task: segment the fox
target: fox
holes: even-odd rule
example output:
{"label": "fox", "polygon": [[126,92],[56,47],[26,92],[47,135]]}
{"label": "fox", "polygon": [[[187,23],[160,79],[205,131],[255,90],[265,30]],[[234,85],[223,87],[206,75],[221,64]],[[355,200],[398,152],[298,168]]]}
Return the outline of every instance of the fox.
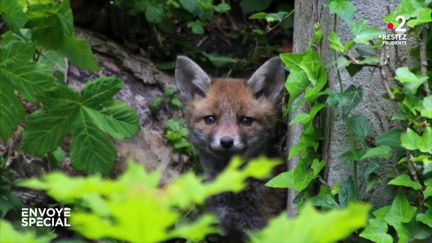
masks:
{"label": "fox", "polygon": [[[181,98],[185,104],[185,117],[189,131],[189,139],[196,149],[198,154],[199,160],[207,180],[212,180],[225,168],[233,156],[238,155],[247,161],[262,155],[270,157],[279,157],[275,148],[276,130],[285,78],[285,70],[279,57],[273,57],[267,61],[255,71],[249,79],[229,78],[212,78],[196,63],[185,56],[178,56],[176,61],[175,76],[175,82]],[[285,190],[269,188],[264,185],[265,181],[254,179],[249,179],[246,189],[239,193],[226,192],[210,198],[207,202],[208,208],[218,216],[221,227],[229,235],[241,234],[248,230],[260,229],[266,225],[269,218],[278,214],[285,208],[286,194]]]}

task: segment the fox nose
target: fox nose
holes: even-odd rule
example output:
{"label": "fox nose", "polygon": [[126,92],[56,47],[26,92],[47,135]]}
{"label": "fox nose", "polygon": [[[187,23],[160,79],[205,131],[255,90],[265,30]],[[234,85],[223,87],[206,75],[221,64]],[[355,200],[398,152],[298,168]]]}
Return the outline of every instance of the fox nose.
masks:
{"label": "fox nose", "polygon": [[221,146],[225,149],[228,149],[232,147],[234,142],[233,138],[228,136],[225,136],[221,138],[220,141]]}

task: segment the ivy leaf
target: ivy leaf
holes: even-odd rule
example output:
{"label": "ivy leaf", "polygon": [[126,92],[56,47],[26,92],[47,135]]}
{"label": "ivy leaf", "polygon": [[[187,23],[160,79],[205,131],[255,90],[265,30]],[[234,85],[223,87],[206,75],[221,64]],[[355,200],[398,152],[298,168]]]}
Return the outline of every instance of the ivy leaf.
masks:
{"label": "ivy leaf", "polygon": [[432,196],[432,178],[430,179],[429,179],[424,182],[426,187],[427,188],[423,191],[424,197],[425,200],[431,196]]}
{"label": "ivy leaf", "polygon": [[315,51],[311,48],[309,48],[305,53],[299,65],[299,66],[306,74],[312,85],[312,87],[316,85],[318,81],[321,64],[321,59],[317,52]]}
{"label": "ivy leaf", "polygon": [[304,90],[308,86],[309,82],[306,74],[299,66],[299,64],[303,58],[303,54],[293,53],[285,53],[280,55],[280,57],[285,66],[291,71],[285,83],[285,87],[289,94],[288,108],[292,103]]}
{"label": "ivy leaf", "polygon": [[341,188],[338,195],[339,204],[342,208],[346,206],[349,202],[355,200],[356,198],[355,194],[355,190],[354,183],[351,177],[349,177],[342,183]]}
{"label": "ivy leaf", "polygon": [[281,173],[266,183],[266,186],[276,188],[293,188],[297,191],[300,192],[307,188],[311,181],[316,178],[313,171],[310,170],[306,162],[302,160],[295,168],[289,171]]}
{"label": "ivy leaf", "polygon": [[409,128],[408,127],[407,132],[402,134],[401,137],[401,143],[403,147],[409,150],[419,150],[422,152],[427,153],[431,153],[432,155],[432,128],[428,127],[427,127],[423,133],[422,136],[418,135],[416,132]]}
{"label": "ivy leaf", "polygon": [[335,32],[331,32],[328,37],[328,39],[330,43],[330,47],[338,52],[343,53],[345,50],[345,48],[341,41],[339,37]]}
{"label": "ivy leaf", "polygon": [[388,183],[389,185],[402,186],[412,188],[415,190],[420,190],[421,188],[421,184],[412,180],[408,175],[401,175],[393,179]]}
{"label": "ivy leaf", "polygon": [[310,110],[309,113],[299,113],[290,123],[290,125],[301,123],[302,124],[306,124],[311,122],[315,118],[319,111],[325,108],[325,104],[320,103],[316,103]]}
{"label": "ivy leaf", "polygon": [[368,225],[360,234],[360,236],[371,241],[381,243],[392,243],[393,239],[391,235],[387,234],[388,228],[387,223],[382,219],[370,219]]}
{"label": "ivy leaf", "polygon": [[419,75],[416,75],[410,71],[407,67],[401,67],[396,70],[396,74],[395,78],[401,82],[403,84],[404,84],[409,93],[414,94],[416,94],[419,87],[428,80],[428,77]]}
{"label": "ivy leaf", "polygon": [[427,213],[417,214],[416,219],[417,221],[422,223],[426,225],[430,228],[432,228],[432,209],[429,209],[425,212]]}
{"label": "ivy leaf", "polygon": [[399,192],[393,201],[392,205],[388,213],[384,218],[387,223],[395,227],[399,237],[404,239],[408,238],[406,230],[403,225],[403,223],[409,223],[414,216],[418,208],[411,206],[409,202],[403,194]]}
{"label": "ivy leaf", "polygon": [[355,37],[354,36],[354,41],[359,44],[363,44],[368,45],[371,40],[378,38],[381,33],[382,35],[382,31],[378,28],[369,26],[369,25],[365,19],[364,21],[360,21],[353,24],[352,31]]}
{"label": "ivy leaf", "polygon": [[351,1],[347,0],[332,0],[329,4],[330,15],[331,14],[335,14],[347,22],[349,26],[352,24],[352,19],[355,13],[356,9],[356,8],[352,3]]}
{"label": "ivy leaf", "polygon": [[381,134],[377,137],[376,136],[375,143],[377,145],[385,145],[394,148],[400,148],[401,146],[401,141],[400,139],[402,132],[401,130],[391,130]]}
{"label": "ivy leaf", "polygon": [[382,158],[387,159],[391,157],[392,153],[392,151],[390,147],[385,145],[382,145],[377,147],[371,148],[366,150],[366,153],[361,157],[361,161],[362,160],[373,158]]}
{"label": "ivy leaf", "polygon": [[353,85],[351,85],[342,93],[337,93],[333,95],[328,98],[327,103],[330,105],[336,105],[341,111],[343,116],[346,117],[348,116],[352,109],[354,109],[360,102],[361,101],[363,92],[361,88]]}
{"label": "ivy leaf", "polygon": [[419,25],[427,23],[432,22],[432,16],[431,18],[432,13],[432,9],[430,8],[421,8],[415,12],[416,18],[408,21],[407,24],[408,26],[412,28]]}
{"label": "ivy leaf", "polygon": [[17,128],[19,122],[23,120],[25,115],[23,106],[22,106],[20,101],[15,95],[12,90],[8,87],[2,82],[0,82],[0,125],[1,123],[0,130],[0,138],[7,139]]}
{"label": "ivy leaf", "polygon": [[420,136],[414,131],[410,128],[407,128],[407,129],[406,133],[402,133],[400,138],[402,147],[403,147],[409,150],[414,150],[418,149],[418,141],[420,140]]}
{"label": "ivy leaf", "polygon": [[361,115],[354,115],[350,117],[349,117],[347,121],[347,126],[350,131],[357,137],[359,137],[359,139],[364,140],[369,133],[372,132],[372,127],[369,121],[365,116]]}

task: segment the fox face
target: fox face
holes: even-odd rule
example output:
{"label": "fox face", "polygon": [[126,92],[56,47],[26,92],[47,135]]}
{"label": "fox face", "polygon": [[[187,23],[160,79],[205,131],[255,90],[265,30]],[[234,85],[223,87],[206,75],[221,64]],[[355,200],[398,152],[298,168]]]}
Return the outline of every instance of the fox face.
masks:
{"label": "fox face", "polygon": [[187,57],[178,56],[175,74],[176,84],[182,98],[186,105],[186,116],[190,131],[190,139],[199,152],[201,156],[215,158],[224,158],[228,159],[235,154],[243,155],[247,157],[257,156],[264,153],[271,144],[278,115],[278,109],[285,76],[285,72],[279,57],[272,58],[261,66],[252,76],[249,80],[243,79],[212,79],[195,63]]}

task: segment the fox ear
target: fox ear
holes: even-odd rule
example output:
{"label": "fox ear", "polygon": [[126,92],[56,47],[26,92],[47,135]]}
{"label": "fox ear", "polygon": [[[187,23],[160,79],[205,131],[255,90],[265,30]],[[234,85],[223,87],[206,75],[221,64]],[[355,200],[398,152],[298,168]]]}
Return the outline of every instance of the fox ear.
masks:
{"label": "fox ear", "polygon": [[186,102],[191,101],[196,95],[205,97],[205,93],[210,85],[211,81],[208,75],[203,71],[201,67],[186,56],[178,56],[176,61],[175,76],[176,86],[180,93],[182,99]]}
{"label": "fox ear", "polygon": [[279,57],[273,57],[267,61],[255,71],[251,78],[247,82],[248,85],[252,90],[257,98],[263,96],[270,100],[274,103],[278,103],[281,98],[281,92],[284,86],[285,76],[285,70],[281,61]]}

